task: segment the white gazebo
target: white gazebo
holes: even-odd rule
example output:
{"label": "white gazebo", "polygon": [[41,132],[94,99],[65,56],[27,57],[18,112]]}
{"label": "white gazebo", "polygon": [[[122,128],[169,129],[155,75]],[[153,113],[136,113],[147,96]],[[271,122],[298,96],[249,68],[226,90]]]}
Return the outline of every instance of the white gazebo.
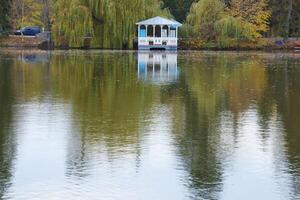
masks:
{"label": "white gazebo", "polygon": [[178,27],[182,26],[182,24],[174,20],[171,20],[157,16],[157,17],[152,18],[136,23],[138,27],[138,48],[141,50],[164,49],[165,50],[177,50],[177,43]]}

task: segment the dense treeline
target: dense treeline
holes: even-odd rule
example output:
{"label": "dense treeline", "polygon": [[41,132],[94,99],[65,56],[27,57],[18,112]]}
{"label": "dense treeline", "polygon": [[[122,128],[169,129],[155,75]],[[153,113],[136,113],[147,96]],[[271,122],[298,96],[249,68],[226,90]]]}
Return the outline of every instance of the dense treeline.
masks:
{"label": "dense treeline", "polygon": [[298,0],[269,0],[269,6],[271,10],[272,14],[270,21],[270,30],[269,34],[272,36],[300,36],[300,1]]}
{"label": "dense treeline", "polygon": [[0,0],[0,26],[4,29],[11,29],[15,30],[25,26],[38,26],[42,27],[46,29],[50,29],[51,20],[50,11],[52,4],[52,0]]}
{"label": "dense treeline", "polygon": [[179,21],[183,22],[184,26],[181,30],[181,37],[198,38],[203,42],[212,42],[222,46],[227,46],[232,43],[236,43],[243,40],[255,41],[263,37],[298,37],[300,34],[300,0],[161,0],[52,0],[0,0],[0,30],[12,30],[31,25],[37,25],[43,27],[48,30],[52,30],[56,45],[78,47],[83,45],[85,36],[92,36],[92,46],[100,48],[132,48],[132,44],[135,37],[135,23],[140,20],[157,15],[172,17]]}
{"label": "dense treeline", "polygon": [[[267,31],[267,36],[279,36],[283,37],[292,36],[300,36],[300,0],[270,0],[266,1],[268,9],[271,13],[269,21],[270,28],[268,32]],[[186,17],[190,10],[192,3],[196,3],[200,0],[164,0],[165,6],[170,9],[170,11],[175,18],[181,22],[185,21]],[[232,1],[230,0],[223,0],[223,2],[226,6],[230,6]],[[258,2],[254,0],[250,2]],[[240,0],[241,3],[244,0]]]}
{"label": "dense treeline", "polygon": [[197,37],[201,42],[206,43],[212,42],[217,43],[219,47],[228,47],[237,46],[240,40],[255,41],[262,37],[269,29],[269,20],[271,13],[268,9],[268,5],[266,0],[231,0],[229,6],[220,0],[202,0],[193,4],[187,17],[185,25],[183,29],[183,35],[187,37]]}
{"label": "dense treeline", "polygon": [[164,8],[168,8],[173,16],[175,17],[175,19],[181,22],[183,22],[185,19],[188,13],[193,2],[195,2],[195,0],[164,0]]}
{"label": "dense treeline", "polygon": [[10,28],[9,27],[9,16],[10,8],[10,4],[9,0],[0,0],[0,31],[6,29]]}

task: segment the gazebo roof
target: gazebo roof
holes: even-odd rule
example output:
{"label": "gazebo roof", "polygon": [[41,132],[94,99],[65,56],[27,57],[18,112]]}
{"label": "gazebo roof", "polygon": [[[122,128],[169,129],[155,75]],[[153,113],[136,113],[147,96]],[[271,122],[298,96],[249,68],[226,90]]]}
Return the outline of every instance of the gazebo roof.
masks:
{"label": "gazebo roof", "polygon": [[168,25],[175,26],[179,27],[183,25],[182,24],[172,19],[172,20],[167,19],[159,16],[158,16],[156,17],[155,17],[136,23],[138,25]]}

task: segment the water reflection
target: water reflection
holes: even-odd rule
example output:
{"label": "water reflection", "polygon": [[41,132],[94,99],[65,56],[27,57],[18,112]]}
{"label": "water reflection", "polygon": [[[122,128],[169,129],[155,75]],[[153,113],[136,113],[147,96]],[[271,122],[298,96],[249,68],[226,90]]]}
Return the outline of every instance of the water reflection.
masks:
{"label": "water reflection", "polygon": [[22,61],[29,64],[45,63],[49,62],[50,56],[50,52],[36,53],[27,52],[21,51],[21,52],[18,57],[18,60]]}
{"label": "water reflection", "polygon": [[178,74],[177,59],[177,52],[138,52],[138,76],[139,80],[146,81],[155,84],[164,84],[174,82],[178,79],[179,73]]}
{"label": "water reflection", "polygon": [[11,183],[11,178],[13,170],[13,161],[16,149],[16,144],[14,135],[11,130],[13,126],[11,125],[13,116],[13,103],[14,99],[12,91],[12,83],[10,79],[11,75],[11,68],[10,70],[11,60],[5,60],[0,56],[0,128],[0,187],[0,199],[4,198]]}
{"label": "water reflection", "polygon": [[54,52],[43,62],[29,63],[18,59],[21,53],[0,53],[6,57],[0,59],[0,198],[11,199],[45,198],[62,199],[199,199],[294,199],[299,198],[300,159],[298,114],[300,111],[300,59],[288,55],[279,59],[259,54],[237,54],[224,53],[212,54],[200,53],[180,54],[180,74],[177,64],[177,54],[161,52],[138,53],[138,59],[133,52],[122,52],[73,51],[69,52]]}

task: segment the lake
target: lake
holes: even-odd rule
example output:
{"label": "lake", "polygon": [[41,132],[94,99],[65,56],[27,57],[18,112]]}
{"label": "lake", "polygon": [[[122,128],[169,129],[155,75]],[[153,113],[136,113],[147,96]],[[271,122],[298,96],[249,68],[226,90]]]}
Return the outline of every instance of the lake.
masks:
{"label": "lake", "polygon": [[52,51],[0,49],[0,199],[62,199],[149,200],[249,200],[289,200],[300,199],[300,54],[286,53],[240,52],[195,52],[191,51],[167,52],[101,51]]}

